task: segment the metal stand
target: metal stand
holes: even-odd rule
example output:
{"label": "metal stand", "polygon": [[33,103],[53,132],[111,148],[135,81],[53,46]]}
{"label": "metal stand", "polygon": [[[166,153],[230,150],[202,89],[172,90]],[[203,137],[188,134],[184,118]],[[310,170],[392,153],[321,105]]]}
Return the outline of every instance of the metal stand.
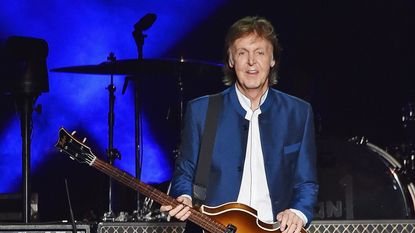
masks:
{"label": "metal stand", "polygon": [[23,223],[30,223],[30,171],[31,145],[32,123],[32,117],[34,97],[29,95],[24,95],[20,97],[20,104],[19,102],[20,108],[21,125],[22,147],[22,190],[23,196],[22,194],[23,208]]}
{"label": "metal stand", "polygon": [[[142,108],[139,88],[140,88],[139,82],[139,78],[134,78],[135,113],[135,154],[136,166],[135,173],[137,179],[141,181],[142,166],[143,152],[142,121],[141,108]],[[147,14],[142,18],[134,25],[134,29],[135,29],[132,33],[134,39],[137,46],[138,60],[143,60],[143,51],[144,39],[148,36],[144,34],[143,35],[143,31],[149,28],[153,24],[156,19],[156,14]],[[139,221],[144,219],[143,212],[141,207],[140,194],[141,193],[137,192],[137,208],[134,213]]]}
{"label": "metal stand", "polygon": [[[109,101],[108,124],[108,146],[107,153],[109,164],[113,165],[116,158],[120,159],[121,157],[120,153],[113,146],[114,125],[115,117],[114,111],[115,97],[116,86],[113,83],[113,74],[111,74],[111,79],[110,83],[107,88],[109,95]],[[109,181],[108,197],[109,201],[108,212],[104,214],[103,221],[115,221],[115,215],[113,211],[113,202],[112,198],[113,194],[113,181],[110,176]],[[113,53],[111,53],[107,59],[112,62],[115,62],[116,59]]]}
{"label": "metal stand", "polygon": [[[183,67],[179,65],[179,70],[177,74],[177,84],[179,112],[178,115],[178,124],[179,128],[178,128],[176,137],[178,140],[176,143],[176,147],[173,151],[174,159],[175,161],[180,155],[180,148],[179,150],[180,145],[181,131],[184,113],[184,98],[183,94],[184,90],[182,73],[183,71]],[[183,61],[183,57],[181,57],[180,59],[181,63]]]}
{"label": "metal stand", "polygon": [[401,147],[404,157],[403,161],[404,173],[407,176],[408,180],[413,181],[415,178],[415,104],[412,102],[407,102],[402,108],[402,125],[404,132],[405,137],[404,142]]}
{"label": "metal stand", "polygon": [[[135,115],[135,158],[136,164],[135,175],[138,180],[141,180],[142,164],[143,153],[142,120],[141,110],[140,93],[138,89],[140,85],[138,84],[138,80],[135,80]],[[140,194],[141,193],[137,192],[136,199],[136,207],[135,214],[137,218],[137,220],[142,220],[143,218],[142,208],[141,207]]]}
{"label": "metal stand", "polygon": [[5,77],[9,78],[6,82],[8,92],[16,96],[16,102],[20,111],[22,144],[22,200],[23,208],[22,212],[23,216],[22,219],[24,223],[30,223],[30,170],[32,119],[33,105],[38,96],[43,92],[47,92],[49,88],[48,83],[48,76],[46,63],[46,59],[48,52],[48,46],[45,40],[30,37],[10,36],[6,42],[6,53],[8,58],[7,66],[8,68]]}

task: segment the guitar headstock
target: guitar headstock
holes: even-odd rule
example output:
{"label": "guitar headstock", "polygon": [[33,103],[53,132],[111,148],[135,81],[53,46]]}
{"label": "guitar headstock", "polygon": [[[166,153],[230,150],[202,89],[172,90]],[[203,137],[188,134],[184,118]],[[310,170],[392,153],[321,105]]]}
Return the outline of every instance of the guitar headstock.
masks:
{"label": "guitar headstock", "polygon": [[95,162],[96,157],[92,152],[90,148],[83,143],[85,142],[81,142],[75,138],[72,134],[70,134],[62,127],[59,131],[59,139],[57,143],[56,142],[55,147],[59,149],[60,152],[63,152],[69,155],[71,159],[76,160],[81,163],[88,163],[86,164],[91,165]]}

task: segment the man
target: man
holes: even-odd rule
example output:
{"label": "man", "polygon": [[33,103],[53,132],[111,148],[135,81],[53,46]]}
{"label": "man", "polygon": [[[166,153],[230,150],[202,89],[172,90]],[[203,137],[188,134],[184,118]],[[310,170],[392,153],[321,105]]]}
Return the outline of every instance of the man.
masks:
{"label": "man", "polygon": [[[277,72],[279,48],[277,37],[273,27],[269,21],[260,17],[245,17],[234,23],[228,31],[225,41],[226,56],[225,65],[225,82],[232,86],[221,93],[223,105],[219,116],[212,156],[206,195],[204,205],[215,206],[229,202],[240,202],[257,210],[259,219],[265,222],[279,221],[282,232],[297,233],[304,227],[309,225],[313,215],[313,208],[316,202],[318,190],[316,175],[316,164],[313,116],[311,106],[304,101],[271,88],[277,81]],[[190,216],[189,209],[192,205],[192,189],[205,122],[209,98],[205,96],[189,102],[186,111],[180,156],[177,160],[170,193],[174,197],[182,204],[175,207],[162,205],[161,211],[168,211],[169,215],[184,221]]]}

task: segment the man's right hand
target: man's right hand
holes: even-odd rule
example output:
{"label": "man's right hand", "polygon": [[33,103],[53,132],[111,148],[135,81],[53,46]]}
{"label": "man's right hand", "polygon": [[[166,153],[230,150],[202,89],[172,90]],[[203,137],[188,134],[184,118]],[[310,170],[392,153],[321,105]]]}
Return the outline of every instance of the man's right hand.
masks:
{"label": "man's right hand", "polygon": [[192,208],[192,200],[189,198],[185,196],[178,196],[176,200],[182,204],[177,205],[174,209],[171,205],[164,206],[163,204],[160,208],[160,211],[163,212],[168,212],[169,215],[178,219],[182,221],[184,221],[190,216],[191,212],[190,213],[190,208]]}

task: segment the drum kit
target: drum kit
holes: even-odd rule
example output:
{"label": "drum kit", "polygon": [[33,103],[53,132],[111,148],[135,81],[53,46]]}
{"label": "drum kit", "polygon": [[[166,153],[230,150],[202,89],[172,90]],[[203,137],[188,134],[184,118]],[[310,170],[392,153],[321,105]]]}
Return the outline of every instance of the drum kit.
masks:
{"label": "drum kit", "polygon": [[[181,57],[177,59],[143,59],[143,51],[144,39],[148,36],[142,33],[151,26],[156,19],[156,14],[147,14],[137,22],[134,26],[133,36],[137,46],[138,59],[129,59],[117,60],[114,53],[110,53],[106,61],[93,65],[70,66],[51,69],[52,72],[56,72],[110,76],[110,82],[107,88],[109,95],[108,132],[108,146],[107,150],[108,162],[112,165],[116,159],[121,157],[117,149],[113,147],[114,125],[114,114],[115,94],[114,75],[125,75],[125,81],[121,92],[124,93],[130,80],[134,85],[135,138],[135,154],[136,166],[135,177],[139,180],[141,176],[143,153],[142,144],[143,140],[142,123],[142,109],[143,97],[142,93],[148,80],[152,80],[153,84],[162,78],[161,82],[156,84],[159,91],[160,83],[170,87],[175,85],[175,97],[177,97],[177,109],[176,110],[178,117],[177,127],[179,130],[183,116],[185,98],[191,98],[194,96],[211,93],[213,91],[219,91],[218,87],[222,88],[223,85],[221,81],[222,71],[222,64],[220,63],[199,60],[187,59]],[[113,180],[109,178],[108,200],[109,200],[108,212],[104,213],[102,221],[159,221],[167,217],[152,208],[153,201],[147,198],[141,198],[137,192],[137,208],[132,215],[122,210],[117,216],[113,210]],[[202,85],[201,79],[204,79],[208,85]],[[187,90],[184,86],[191,87]],[[178,153],[177,148],[173,153]]]}
{"label": "drum kit", "polygon": [[415,217],[415,143],[415,111],[413,103],[407,103],[402,109],[402,122],[401,126],[405,133],[405,138],[398,145],[389,145],[382,148],[374,144],[364,137],[353,137],[348,140],[342,141],[331,138],[324,138],[317,141],[317,151],[318,176],[320,185],[318,204],[315,211],[315,220],[344,220],[393,219],[410,219]]}

